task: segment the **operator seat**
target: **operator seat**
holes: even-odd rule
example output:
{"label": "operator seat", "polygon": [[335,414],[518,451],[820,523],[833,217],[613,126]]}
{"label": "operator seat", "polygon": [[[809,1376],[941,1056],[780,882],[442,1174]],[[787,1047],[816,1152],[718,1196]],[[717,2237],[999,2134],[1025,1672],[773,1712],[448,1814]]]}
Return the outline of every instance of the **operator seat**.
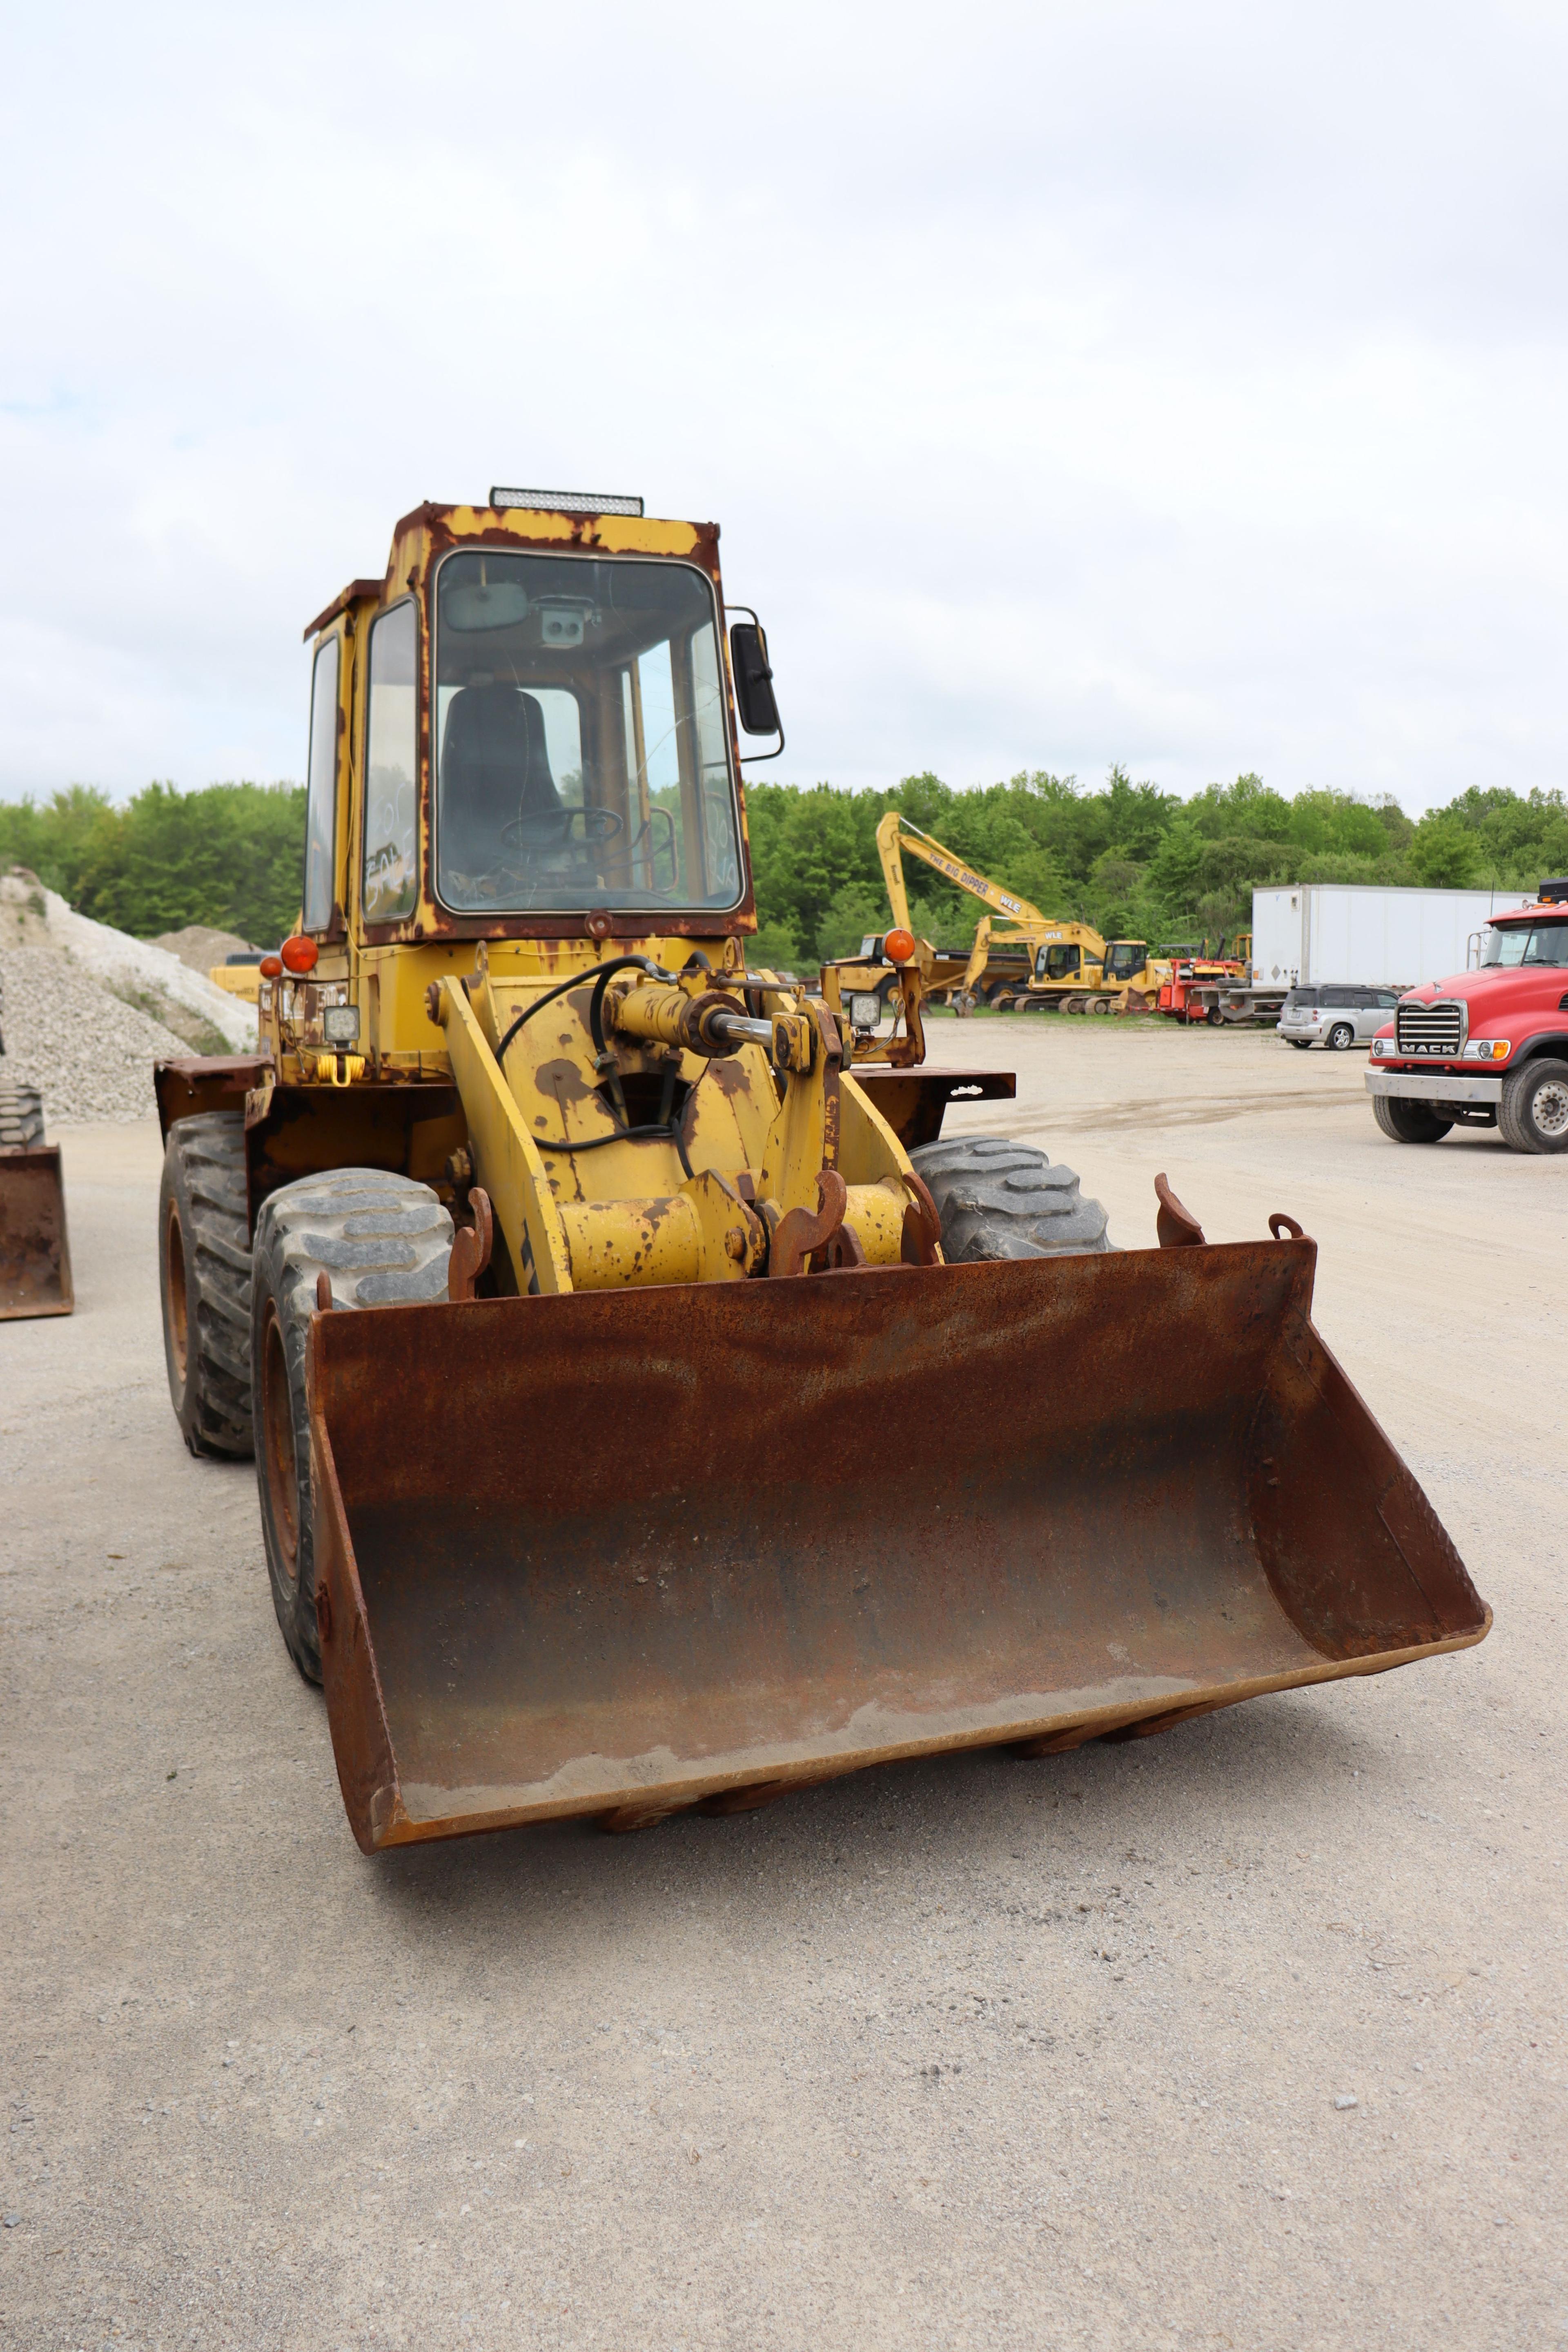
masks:
{"label": "operator seat", "polygon": [[457,693],[448,709],[440,749],[437,833],[442,868],[462,874],[481,874],[502,863],[518,863],[523,853],[502,839],[503,829],[517,818],[564,814],[564,805],[551,772],[542,710],[535,697],[502,681],[468,686]]}

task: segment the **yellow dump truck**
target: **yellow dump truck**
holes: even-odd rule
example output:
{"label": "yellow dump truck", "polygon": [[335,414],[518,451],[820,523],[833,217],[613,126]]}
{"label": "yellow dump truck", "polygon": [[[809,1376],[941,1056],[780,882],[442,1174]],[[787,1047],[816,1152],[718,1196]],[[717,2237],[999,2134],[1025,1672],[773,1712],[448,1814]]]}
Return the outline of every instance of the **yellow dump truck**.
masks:
{"label": "yellow dump truck", "polygon": [[[980,1745],[1028,1754],[1155,1730],[1259,1693],[1390,1666],[1480,1639],[1489,1619],[1445,1533],[1310,1323],[1314,1246],[1285,1218],[1255,1241],[1214,1247],[1167,1197],[1159,1249],[1118,1253],[1071,1171],[1009,1138],[942,1133],[948,1102],[1012,1087],[887,1061],[855,1066],[826,995],[746,964],[753,916],[740,738],[777,729],[765,637],[754,616],[727,623],[715,526],[646,518],[637,500],[496,490],[484,504],[422,505],[397,525],[384,573],[353,582],[313,619],[302,923],[262,967],[258,1052],[162,1065],[161,1271],[170,1397],[197,1454],[254,1454],[273,1601],[290,1654],[324,1689],[347,1817],[365,1849],[574,1814],[630,1830],[679,1811],[745,1810],[865,1764]],[[1096,1381],[1064,1383],[1050,1367],[1093,1358]]]}

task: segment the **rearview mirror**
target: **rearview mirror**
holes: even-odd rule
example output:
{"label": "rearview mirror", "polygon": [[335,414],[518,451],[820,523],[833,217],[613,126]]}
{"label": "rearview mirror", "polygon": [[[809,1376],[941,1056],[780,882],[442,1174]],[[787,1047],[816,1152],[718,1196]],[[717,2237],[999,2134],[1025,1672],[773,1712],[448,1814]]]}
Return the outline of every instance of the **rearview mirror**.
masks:
{"label": "rearview mirror", "polygon": [[731,627],[730,637],[735,695],[741,726],[748,734],[760,735],[782,732],[772,682],[773,675],[768,660],[765,635],[759,623],[736,623]]}

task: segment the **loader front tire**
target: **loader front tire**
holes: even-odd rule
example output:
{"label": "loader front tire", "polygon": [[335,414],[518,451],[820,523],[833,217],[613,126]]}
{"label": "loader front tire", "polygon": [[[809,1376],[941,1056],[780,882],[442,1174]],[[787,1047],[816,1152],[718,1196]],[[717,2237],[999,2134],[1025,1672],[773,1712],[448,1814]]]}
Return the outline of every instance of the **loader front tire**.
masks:
{"label": "loader front tire", "polygon": [[196,1114],[178,1120],[168,1133],[159,1204],[160,1283],[166,1368],[172,1404],[187,1447],[194,1455],[243,1458],[252,1454],[250,1327],[251,1255],[248,1239],[243,1117],[238,1111]]}
{"label": "loader front tire", "polygon": [[450,1215],[428,1186],[394,1172],[349,1168],[300,1180],[269,1194],[258,1218],[251,1317],[251,1365],[256,1403],[256,1459],[264,1542],[276,1613],[289,1653],[304,1678],[320,1683],[321,1668],[318,1623],[305,1343],[322,1271],[331,1280],[334,1309],[430,1302],[446,1297],[453,1229]]}
{"label": "loader front tire", "polygon": [[1107,1213],[1100,1203],[1080,1195],[1079,1176],[1062,1163],[1050,1163],[1046,1153],[1035,1147],[997,1138],[965,1136],[942,1139],[911,1151],[910,1161],[928,1187],[941,1217],[942,1255],[949,1264],[1108,1252],[1115,1247],[1107,1234]]}

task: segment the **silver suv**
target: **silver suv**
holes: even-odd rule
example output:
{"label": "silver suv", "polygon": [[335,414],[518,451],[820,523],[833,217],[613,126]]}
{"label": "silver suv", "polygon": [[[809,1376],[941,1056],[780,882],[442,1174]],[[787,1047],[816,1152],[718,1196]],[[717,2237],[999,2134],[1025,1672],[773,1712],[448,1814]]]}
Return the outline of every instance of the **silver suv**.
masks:
{"label": "silver suv", "polygon": [[1291,988],[1277,1027],[1279,1034],[1300,1051],[1318,1044],[1341,1051],[1366,1044],[1389,1022],[1399,1002],[1399,992],[1391,989],[1328,984]]}

